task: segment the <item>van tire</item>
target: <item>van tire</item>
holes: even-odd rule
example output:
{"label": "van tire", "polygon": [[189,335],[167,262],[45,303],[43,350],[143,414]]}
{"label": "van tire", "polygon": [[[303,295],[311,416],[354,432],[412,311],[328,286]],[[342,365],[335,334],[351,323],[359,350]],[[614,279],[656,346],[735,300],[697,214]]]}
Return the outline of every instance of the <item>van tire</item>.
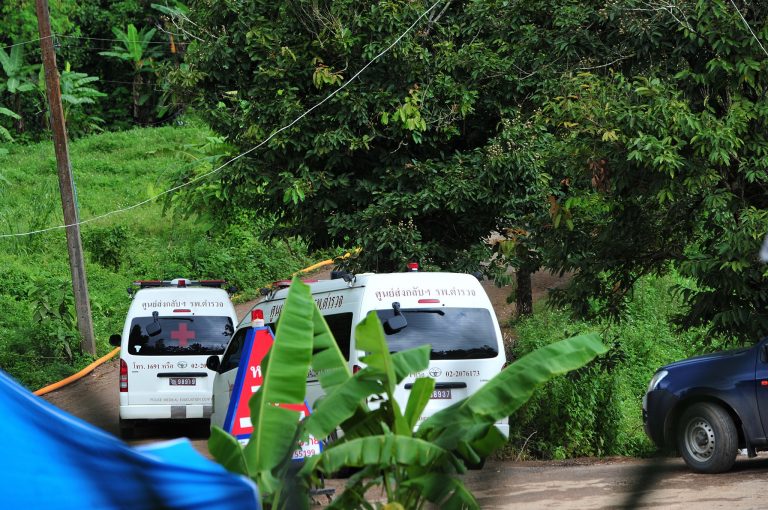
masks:
{"label": "van tire", "polygon": [[119,429],[120,437],[125,440],[131,439],[135,438],[136,434],[136,426],[134,421],[120,418],[119,421]]}
{"label": "van tire", "polygon": [[735,461],[738,445],[738,433],[732,418],[724,408],[716,404],[705,402],[692,405],[684,411],[678,424],[677,444],[678,450],[686,463],[692,470],[701,473],[720,473],[730,470]]}

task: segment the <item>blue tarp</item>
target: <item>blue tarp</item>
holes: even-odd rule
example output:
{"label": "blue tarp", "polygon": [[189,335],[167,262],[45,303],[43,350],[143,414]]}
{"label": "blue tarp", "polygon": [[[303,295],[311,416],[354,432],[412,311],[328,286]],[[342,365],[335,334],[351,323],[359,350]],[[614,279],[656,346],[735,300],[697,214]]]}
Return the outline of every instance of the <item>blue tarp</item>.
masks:
{"label": "blue tarp", "polygon": [[140,447],[130,447],[115,437],[59,409],[29,392],[0,370],[0,498],[3,508],[16,509],[157,509],[260,510],[257,489],[251,480],[228,472],[196,451],[186,438]]}

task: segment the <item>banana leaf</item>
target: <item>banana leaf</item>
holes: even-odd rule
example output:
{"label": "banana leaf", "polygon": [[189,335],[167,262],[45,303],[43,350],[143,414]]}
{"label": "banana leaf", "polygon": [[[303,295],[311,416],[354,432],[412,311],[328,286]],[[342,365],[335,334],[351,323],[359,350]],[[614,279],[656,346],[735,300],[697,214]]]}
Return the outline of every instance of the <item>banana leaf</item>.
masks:
{"label": "banana leaf", "polygon": [[449,452],[432,443],[416,438],[387,433],[382,435],[365,437],[347,441],[327,449],[319,456],[309,458],[302,469],[306,474],[316,469],[325,474],[334,473],[344,467],[356,467],[377,466],[382,469],[392,466],[416,466],[427,467],[434,464],[449,463],[460,468],[460,462]]}
{"label": "banana leaf", "polygon": [[453,477],[439,473],[429,473],[422,476],[404,481],[401,486],[408,489],[416,489],[421,496],[434,503],[440,510],[480,509],[479,504],[472,494],[461,481]]}
{"label": "banana leaf", "polygon": [[410,429],[413,430],[418,422],[418,420],[429,401],[431,395],[434,389],[435,383],[434,379],[430,378],[417,378],[414,383],[411,389],[405,412],[404,417]]}
{"label": "banana leaf", "polygon": [[449,450],[455,449],[461,441],[469,442],[485,437],[487,433],[478,424],[491,425],[497,421],[509,416],[529,399],[535,389],[555,376],[577,369],[608,350],[601,342],[599,335],[593,333],[582,335],[551,344],[528,354],[510,365],[473,394],[460,402],[438,412],[423,422],[417,433],[417,437],[428,439]]}
{"label": "banana leaf", "polygon": [[231,435],[218,426],[214,425],[211,428],[208,444],[209,451],[215,459],[220,464],[229,471],[250,477],[243,453],[243,449],[239,442]]}
{"label": "banana leaf", "polygon": [[381,380],[388,395],[392,396],[396,383],[395,370],[381,323],[375,311],[371,311],[357,326],[355,332],[355,336],[358,348],[370,353],[360,360],[366,363],[371,371],[374,371],[381,376]]}
{"label": "banana leaf", "polygon": [[[348,428],[356,426],[356,421],[364,418],[367,406],[363,407],[365,400],[372,395],[387,394],[389,399],[396,405],[392,392],[395,386],[409,374],[423,370],[429,365],[429,346],[423,346],[391,355],[379,320],[375,313],[370,313],[356,328],[355,335],[359,347],[371,353],[363,358],[367,366],[344,381],[334,385],[323,386],[327,393],[316,405],[314,412],[306,419],[306,430],[316,437],[325,437],[341,426],[345,433],[349,433]],[[340,381],[342,371],[335,368],[340,361],[346,363],[334,341],[333,348],[327,347],[329,365],[312,365],[321,376],[326,372],[330,372],[327,377],[337,374],[335,381]],[[394,426],[398,433],[409,435],[413,427],[409,425],[398,408],[392,415],[393,419],[390,425]],[[315,349],[319,348],[317,335],[315,341]],[[357,416],[357,420],[350,421],[353,416]],[[338,352],[337,358],[332,351]]]}
{"label": "banana leaf", "polygon": [[313,348],[312,367],[317,372],[319,381],[326,393],[330,393],[337,387],[345,382],[352,376],[347,363],[321,313],[313,303]]}

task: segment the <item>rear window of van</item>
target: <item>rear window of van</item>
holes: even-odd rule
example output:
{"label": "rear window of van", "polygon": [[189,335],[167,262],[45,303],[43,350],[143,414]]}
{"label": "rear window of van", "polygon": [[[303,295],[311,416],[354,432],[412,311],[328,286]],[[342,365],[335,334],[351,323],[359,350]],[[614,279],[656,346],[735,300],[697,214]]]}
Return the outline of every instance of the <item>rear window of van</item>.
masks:
{"label": "rear window of van", "polygon": [[[487,309],[477,308],[436,308],[432,309],[400,309],[408,324],[398,331],[385,331],[387,341],[392,353],[427,344],[431,344],[431,360],[449,360],[495,358],[499,353],[495,331],[490,313]],[[383,324],[395,314],[393,309],[377,310],[377,314]]]}
{"label": "rear window of van", "polygon": [[137,317],[132,320],[129,335],[128,349],[130,354],[141,356],[174,355],[203,355],[222,354],[233,332],[233,324],[231,318],[223,316],[194,316],[192,317],[159,317],[156,322],[152,317]]}

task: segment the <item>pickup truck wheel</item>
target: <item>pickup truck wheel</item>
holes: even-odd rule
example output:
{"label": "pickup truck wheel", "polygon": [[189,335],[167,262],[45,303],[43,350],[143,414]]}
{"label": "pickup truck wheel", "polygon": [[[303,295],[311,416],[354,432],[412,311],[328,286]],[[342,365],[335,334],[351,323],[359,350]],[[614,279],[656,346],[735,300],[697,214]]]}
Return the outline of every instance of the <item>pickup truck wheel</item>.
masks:
{"label": "pickup truck wheel", "polygon": [[738,433],[731,417],[721,406],[710,403],[697,403],[685,410],[680,419],[677,440],[678,449],[687,465],[694,471],[704,473],[719,473],[729,470],[734,464],[738,446]]}

